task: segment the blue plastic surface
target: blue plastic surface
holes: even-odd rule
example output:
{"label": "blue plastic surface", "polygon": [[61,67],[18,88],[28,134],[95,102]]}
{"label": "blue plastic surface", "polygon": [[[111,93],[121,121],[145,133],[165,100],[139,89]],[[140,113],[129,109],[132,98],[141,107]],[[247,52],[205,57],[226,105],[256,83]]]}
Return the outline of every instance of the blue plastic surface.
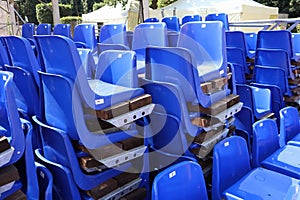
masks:
{"label": "blue plastic surface", "polygon": [[59,164],[69,169],[77,186],[83,190],[89,190],[95,187],[101,183],[125,171],[130,167],[131,167],[131,163],[126,163],[118,166],[114,168],[111,168],[101,172],[93,174],[85,174],[81,169],[79,165],[77,157],[73,147],[71,141],[68,136],[64,131],[46,125],[41,122],[35,117],[35,122],[40,126],[41,130],[42,137],[43,143],[43,149],[44,157],[51,162]]}
{"label": "blue plastic surface", "polygon": [[293,50],[296,56],[300,56],[300,42],[299,44],[300,40],[300,33],[292,33],[292,38]]}
{"label": "blue plastic surface", "polygon": [[94,50],[96,46],[97,41],[95,32],[95,28],[94,24],[79,24],[75,26],[74,31],[74,40],[77,44],[78,42],[78,47],[83,47],[88,48],[92,50]]}
{"label": "blue plastic surface", "polygon": [[255,65],[266,66],[274,67],[275,68],[279,68],[283,69],[290,79],[295,79],[295,74],[291,71],[293,70],[291,65],[290,62],[290,58],[287,51],[278,49],[258,49],[256,50],[255,61]]}
{"label": "blue plastic surface", "polygon": [[99,61],[96,70],[95,78],[103,81],[109,83],[122,86],[131,88],[135,88],[138,87],[138,82],[136,64],[136,59],[135,52],[133,51],[108,50],[100,54],[99,58],[100,62]]}
{"label": "blue plastic surface", "polygon": [[212,14],[208,14],[205,18],[205,21],[221,21],[225,30],[229,30],[229,26],[228,15],[225,13],[210,13]]}
{"label": "blue plastic surface", "polygon": [[179,18],[175,16],[170,16],[172,17],[164,17],[162,20],[162,22],[166,23],[166,24],[168,31],[175,31],[179,32],[180,31],[180,27]]}
{"label": "blue plastic surface", "polygon": [[146,78],[150,80],[163,82],[167,82],[175,84],[184,89],[183,91],[184,95],[185,101],[190,102],[197,104],[201,104],[202,106],[207,107],[225,97],[227,92],[226,89],[220,91],[209,95],[208,94],[204,94],[199,85],[205,81],[204,77],[199,77],[194,58],[191,53],[187,50],[183,48],[165,47],[148,47],[146,50],[146,62],[147,66],[146,71]]}
{"label": "blue plastic surface", "polygon": [[229,198],[234,199],[238,198],[247,199],[286,199],[284,198],[290,199],[297,196],[297,189],[299,186],[299,180],[262,168],[258,168],[251,170],[250,165],[250,161],[246,143],[243,138],[237,136],[233,136],[223,140],[214,146],[213,160],[214,158],[213,166],[212,199],[215,200],[225,198]]}
{"label": "blue plastic surface", "polygon": [[51,35],[51,24],[43,23],[41,24],[39,24],[36,29],[36,35]]}
{"label": "blue plastic surface", "polygon": [[152,200],[172,199],[175,200],[189,199],[193,199],[198,198],[196,199],[206,200],[208,199],[206,189],[205,183],[201,167],[198,163],[190,161],[185,161],[171,166],[159,173],[155,178],[153,183],[152,194]]}
{"label": "blue plastic surface", "polygon": [[280,135],[279,142],[281,147],[285,145],[289,141],[295,141],[299,142],[300,140],[300,126],[298,110],[294,107],[289,107],[291,106],[287,107],[286,107],[280,110]]}
{"label": "blue plastic surface", "polygon": [[217,21],[209,22],[199,22],[195,21],[184,24],[181,28],[177,46],[189,49],[192,52],[193,56],[196,60],[198,72],[199,76],[203,76],[205,80],[210,80],[222,76],[226,76],[227,70],[226,42],[225,39],[225,32],[221,22]]}
{"label": "blue plastic surface", "polygon": [[[242,49],[234,47],[228,47],[226,48],[227,58],[228,62],[235,64],[237,64],[241,66],[242,68],[241,67],[242,72],[235,74],[238,76],[245,76],[245,74],[250,74],[250,71],[248,66],[246,62],[246,58],[244,53]],[[243,80],[246,81],[246,80],[247,79]]]}
{"label": "blue plastic surface", "polygon": [[167,28],[165,23],[161,22],[154,22],[152,23],[142,23],[136,26],[134,32],[132,44],[132,50],[136,51],[137,61],[137,69],[139,74],[144,73],[145,73],[145,61],[146,47],[150,45],[157,46],[165,47],[168,46]]}
{"label": "blue plastic surface", "polygon": [[257,33],[245,33],[245,37],[248,49],[251,53],[255,53],[256,49],[257,37]]}
{"label": "blue plastic surface", "polygon": [[97,43],[97,48],[98,54],[100,54],[105,51],[108,50],[122,50],[126,51],[130,50],[128,46],[120,44],[111,44]]}
{"label": "blue plastic surface", "polygon": [[0,92],[1,90],[0,97],[0,125],[7,131],[5,135],[7,137],[10,144],[14,149],[13,155],[10,160],[6,165],[12,164],[19,160],[22,156],[25,148],[25,140],[24,133],[22,129],[21,123],[16,105],[15,97],[13,91],[13,73],[9,72],[0,71]]}
{"label": "blue plastic surface", "polygon": [[109,44],[118,44],[127,45],[126,31],[126,27],[125,24],[106,24],[102,26],[100,30],[99,41],[100,43]]}
{"label": "blue plastic surface", "polygon": [[30,39],[34,39],[35,31],[35,27],[34,23],[26,23],[22,25],[22,37]]}
{"label": "blue plastic surface", "polygon": [[242,51],[245,53],[243,54],[249,58],[254,58],[254,53],[249,51],[248,48],[247,43],[246,45],[246,40],[244,32],[240,31],[226,31],[226,43],[227,47],[234,47],[242,49]]}
{"label": "blue plastic surface", "polygon": [[151,17],[153,18],[148,18],[143,21],[145,22],[159,22],[159,19],[155,17]]}
{"label": "blue plastic surface", "polygon": [[257,37],[257,48],[274,49],[278,49],[285,50],[288,54],[291,60],[292,59],[297,61],[299,60],[299,56],[297,56],[293,50],[292,37],[292,35],[290,31],[286,30],[273,30],[271,31],[259,31]]}
{"label": "blue plastic surface", "polygon": [[83,67],[86,74],[87,78],[94,78],[94,77],[96,66],[92,53],[93,52],[89,49],[82,48],[78,48],[79,55],[81,60],[81,67]]}
{"label": "blue plastic surface", "polygon": [[188,22],[195,21],[202,21],[202,17],[200,15],[196,14],[194,15],[185,15],[182,19],[182,25]]}
{"label": "blue plastic surface", "polygon": [[55,35],[60,35],[71,38],[71,25],[69,24],[57,24],[54,26],[53,33]]}

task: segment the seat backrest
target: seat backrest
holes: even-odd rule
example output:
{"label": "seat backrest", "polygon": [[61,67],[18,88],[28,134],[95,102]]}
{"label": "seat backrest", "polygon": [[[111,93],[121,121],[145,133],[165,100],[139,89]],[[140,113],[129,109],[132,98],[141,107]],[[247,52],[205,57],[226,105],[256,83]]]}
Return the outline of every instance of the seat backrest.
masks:
{"label": "seat backrest", "polygon": [[178,32],[180,29],[180,27],[179,18],[175,16],[171,16],[173,17],[164,17],[162,20],[162,22],[165,22],[167,27],[168,31],[174,31]]}
{"label": "seat backrest", "polygon": [[295,77],[295,75],[293,74],[290,62],[290,58],[287,51],[278,49],[258,49],[256,50],[255,59],[255,65],[267,66],[274,67],[282,68],[290,78],[294,79]]}
{"label": "seat backrest", "polygon": [[264,160],[273,153],[279,148],[278,131],[276,121],[272,119],[263,119],[258,121],[253,124],[253,130],[252,161],[252,166],[255,167],[259,167],[261,162]]}
{"label": "seat backrest", "polygon": [[298,110],[294,107],[289,107],[286,107],[280,110],[280,146],[283,146],[290,140],[298,134],[300,133],[300,126]]}
{"label": "seat backrest", "polygon": [[4,43],[6,42],[2,41],[4,42],[3,44],[1,40],[0,45],[0,69],[5,69],[5,65],[11,65],[11,63],[9,55],[8,50],[5,44]]}
{"label": "seat backrest", "polygon": [[245,56],[247,56],[248,50],[248,48],[246,44],[246,41],[244,32],[240,31],[226,31],[226,46],[229,47],[234,47],[242,49],[242,52],[243,50]]}
{"label": "seat backrest", "polygon": [[300,33],[292,33],[292,37],[293,49],[294,47],[293,51],[296,53],[300,53]]}
{"label": "seat backrest", "polygon": [[82,68],[83,67],[86,74],[88,78],[93,78],[94,76],[96,65],[93,57],[92,52],[90,49],[82,48],[78,48],[78,50],[82,64]]}
{"label": "seat backrest", "polygon": [[242,66],[243,72],[245,74],[250,74],[250,71],[248,66],[247,66],[245,54],[242,49],[235,47],[227,47],[226,50],[227,56],[227,60],[228,62],[237,64],[241,66]]}
{"label": "seat backrest", "polygon": [[228,15],[225,13],[211,13],[213,14],[209,14],[205,17],[205,21],[221,21],[223,24],[223,26],[225,30],[229,30],[229,26]]}
{"label": "seat backrest", "polygon": [[281,49],[287,51],[291,60],[294,56],[292,41],[292,35],[290,31],[286,30],[273,30],[271,31],[259,31],[257,37],[257,50],[258,48],[273,49]]}
{"label": "seat backrest", "polygon": [[[171,166],[161,172],[155,177],[152,188],[152,200],[169,199],[179,200],[182,199],[191,199],[198,198],[196,199],[206,200],[208,199],[206,189],[205,183],[202,170],[199,164],[195,162],[191,161],[184,161],[179,163],[178,163]],[[196,174],[198,176],[192,176]]]}
{"label": "seat backrest", "polygon": [[10,145],[14,148],[14,152],[11,158],[7,164],[12,164],[19,160],[23,154],[25,147],[25,140],[16,104],[16,102],[13,90],[13,73],[9,72],[0,71],[0,126],[7,130],[5,135],[10,143]]}
{"label": "seat backrest", "polygon": [[96,47],[97,39],[96,40],[95,28],[94,24],[79,24],[75,26],[74,31],[74,41],[77,42],[83,43],[88,48],[92,50]]}
{"label": "seat backrest", "polygon": [[22,37],[32,39],[34,39],[35,31],[35,27],[34,23],[26,23],[22,25]]}
{"label": "seat backrest", "polygon": [[48,200],[52,200],[53,196],[53,177],[49,169],[48,169],[43,165],[37,162],[35,162],[36,168],[36,172],[38,175],[38,181],[40,193],[40,198],[43,199]]}
{"label": "seat backrest", "polygon": [[41,23],[43,24],[39,24],[36,29],[36,34],[39,35],[51,35],[51,24]]}
{"label": "seat backrest", "polygon": [[195,62],[192,56],[191,52],[186,49],[177,47],[147,47],[146,52],[146,78],[150,80],[156,81],[167,82],[177,85],[182,88],[184,88],[183,92],[185,100],[188,102],[199,103],[204,106],[208,106],[224,97],[225,94],[219,94],[215,93],[216,96],[213,97],[205,94],[199,86],[202,78],[199,78],[198,73]]}
{"label": "seat backrest", "polygon": [[60,35],[71,38],[71,25],[69,24],[56,24],[54,27],[53,34],[56,35]]}
{"label": "seat backrest", "polygon": [[138,56],[140,55],[144,57],[145,55],[145,50],[148,45],[159,46],[168,46],[167,29],[166,24],[161,22],[157,23],[157,22],[153,23],[142,23],[136,26],[134,32],[132,44],[132,49],[136,52]]}
{"label": "seat backrest", "polygon": [[245,37],[247,45],[249,51],[256,51],[257,38],[257,34],[255,33],[245,33]]}
{"label": "seat backrest", "polygon": [[75,183],[71,172],[68,168],[64,166],[51,161],[46,158],[42,155],[42,149],[38,149],[34,151],[39,161],[40,162],[47,167],[52,174],[53,176],[53,192],[52,190],[53,195],[53,199],[66,199],[70,198],[75,200],[79,200],[81,199],[79,191]]}
{"label": "seat backrest", "polygon": [[135,52],[131,51],[108,50],[106,51],[101,53],[99,57],[100,63],[99,61],[96,70],[95,78],[109,83],[118,85],[126,87],[138,87],[137,73],[136,68],[136,59]]}
{"label": "seat backrest", "polygon": [[181,28],[177,46],[189,49],[192,53],[196,60],[198,71],[199,76],[215,72],[217,75],[215,76],[226,75],[227,70],[227,66],[226,45],[224,28],[222,27],[222,23],[218,21],[208,22],[199,22],[195,21],[184,24]]}
{"label": "seat backrest", "polygon": [[153,18],[148,18],[143,21],[145,22],[159,22],[159,19],[155,17],[151,17]]}
{"label": "seat backrest", "polygon": [[24,69],[29,72],[34,78],[36,85],[38,86],[40,82],[39,79],[38,74],[37,72],[42,69],[41,68],[34,53],[30,44],[29,41],[24,38],[16,36],[8,36],[4,38],[7,45],[12,64],[14,66],[20,67]]}
{"label": "seat backrest", "polygon": [[[289,88],[287,75],[284,69],[265,66],[256,65],[254,68],[253,73],[253,82],[256,83],[273,85],[278,86],[283,94],[287,95],[291,95],[290,89]],[[272,74],[272,76],[269,75]]]}
{"label": "seat backrest", "polygon": [[223,191],[230,187],[233,184],[240,179],[245,175],[251,170],[250,165],[250,161],[246,141],[242,138],[238,136],[232,136],[221,141],[214,146],[213,157],[213,161],[212,184],[212,199],[221,199]]}
{"label": "seat backrest", "polygon": [[126,30],[126,25],[124,24],[106,24],[102,26],[100,30],[99,41],[100,43],[111,44],[120,44],[127,45]]}
{"label": "seat backrest", "polygon": [[188,22],[195,21],[202,21],[202,16],[201,16],[197,14],[193,15],[185,15],[182,19],[182,25]]}

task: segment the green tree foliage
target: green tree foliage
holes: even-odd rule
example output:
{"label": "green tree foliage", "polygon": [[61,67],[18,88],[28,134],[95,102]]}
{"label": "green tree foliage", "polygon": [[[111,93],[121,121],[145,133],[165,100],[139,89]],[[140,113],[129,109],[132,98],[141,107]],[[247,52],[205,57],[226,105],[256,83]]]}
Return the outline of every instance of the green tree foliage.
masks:
{"label": "green tree foliage", "polygon": [[292,17],[300,17],[300,0],[291,0],[290,3],[289,12],[289,16]]}
{"label": "green tree foliage", "polygon": [[160,8],[168,5],[176,1],[177,0],[158,0],[157,4],[158,8]]}
{"label": "green tree foliage", "polygon": [[99,2],[101,3],[94,3],[93,6],[93,11],[97,10],[106,5],[104,2]]}
{"label": "green tree foliage", "polygon": [[[37,4],[36,7],[37,18],[39,23],[48,23],[53,24],[52,9],[52,3],[48,3],[46,4]],[[61,17],[63,17],[71,15],[72,11],[72,9],[71,5],[67,5],[59,4],[60,14]]]}

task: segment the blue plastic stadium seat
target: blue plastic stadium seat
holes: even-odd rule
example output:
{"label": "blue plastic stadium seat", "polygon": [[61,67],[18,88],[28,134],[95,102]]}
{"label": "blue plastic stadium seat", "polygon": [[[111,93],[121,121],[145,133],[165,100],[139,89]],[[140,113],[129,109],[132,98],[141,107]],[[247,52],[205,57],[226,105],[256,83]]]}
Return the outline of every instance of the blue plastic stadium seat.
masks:
{"label": "blue plastic stadium seat", "polygon": [[226,76],[227,72],[227,62],[226,49],[225,32],[221,22],[217,21],[195,22],[196,21],[184,24],[181,28],[177,46],[189,49],[192,53],[194,58],[195,58],[199,76],[200,76],[206,81],[217,78]]}
{"label": "blue plastic stadium seat", "polygon": [[109,83],[125,87],[133,88],[137,88],[138,86],[138,82],[136,66],[136,59],[135,52],[133,51],[108,50],[100,54],[99,58],[100,62],[99,61],[96,69],[95,78],[103,81]]}
{"label": "blue plastic stadium seat", "polygon": [[0,86],[1,90],[0,97],[0,107],[1,111],[0,120],[0,126],[6,130],[5,135],[8,139],[13,150],[5,155],[9,156],[2,160],[6,162],[2,163],[1,162],[1,166],[6,166],[14,163],[18,161],[22,157],[25,147],[25,139],[24,134],[19,116],[17,109],[16,102],[13,90],[13,73],[9,72],[0,71]]}
{"label": "blue plastic stadium seat", "polygon": [[283,69],[288,76],[288,78],[295,79],[295,75],[292,70],[293,70],[293,68],[290,63],[290,58],[287,51],[278,49],[258,49],[256,50],[255,61],[255,65],[266,66]]}
{"label": "blue plastic stadium seat", "polygon": [[72,37],[71,34],[71,25],[69,24],[57,24],[54,26],[53,33],[55,35],[60,35],[71,38]]}
{"label": "blue plastic stadium seat", "polygon": [[251,171],[249,153],[247,149],[247,145],[245,140],[238,136],[232,136],[225,139],[215,145],[213,156],[212,191],[212,200],[219,200],[224,198],[233,199],[264,199],[268,198],[275,199],[283,199],[285,198],[290,199],[297,194],[297,189],[299,186],[299,180],[264,168],[256,168]]}
{"label": "blue plastic stadium seat", "polygon": [[257,33],[245,33],[245,37],[247,46],[250,53],[254,53],[255,54],[256,49],[257,37]]}
{"label": "blue plastic stadium seat", "polygon": [[[251,73],[249,68],[246,62],[245,54],[244,53],[242,49],[234,47],[227,47],[226,49],[227,55],[227,59],[229,63],[235,64],[241,67],[236,74],[236,78],[241,78],[238,76],[245,76],[245,74],[249,74]],[[241,82],[244,82],[244,80],[246,84],[246,78]]]}
{"label": "blue plastic stadium seat", "polygon": [[157,22],[153,23],[142,23],[136,26],[134,32],[132,44],[132,50],[136,51],[137,61],[137,69],[139,74],[145,73],[145,59],[146,47],[150,45],[157,46],[165,47],[168,46],[167,28],[165,23],[161,22]]}
{"label": "blue plastic stadium seat", "polygon": [[100,30],[99,41],[100,43],[109,44],[118,44],[127,45],[126,30],[126,25],[124,24],[106,24],[102,26]]}
{"label": "blue plastic stadium seat", "polygon": [[271,92],[269,89],[265,88],[261,88],[253,86],[251,86],[243,84],[236,84],[237,93],[240,97],[240,101],[243,102],[243,105],[252,109],[255,119],[260,119],[271,113],[272,113],[271,103],[272,101],[271,96]]}
{"label": "blue plastic stadium seat", "polygon": [[36,29],[36,35],[51,35],[51,30],[52,32],[51,27],[52,29],[51,25],[52,24],[41,23],[43,24],[39,24]]}
{"label": "blue plastic stadium seat", "polygon": [[94,52],[96,45],[97,41],[95,32],[95,28],[94,24],[79,24],[75,26],[74,31],[74,42],[76,43],[77,47],[84,48],[88,48],[92,50]]}
{"label": "blue plastic stadium seat", "polygon": [[155,17],[151,17],[153,18],[148,18],[143,21],[145,22],[159,22],[159,19]]}
{"label": "blue plastic stadium seat", "polygon": [[[195,199],[195,198],[203,200],[208,200],[206,188],[204,179],[201,167],[198,163],[190,161],[185,161],[173,165],[164,170],[158,174],[155,178],[153,183],[152,194],[152,200],[171,199],[175,200],[190,199]],[[192,174],[197,174],[197,176],[193,176]]]}
{"label": "blue plastic stadium seat", "polygon": [[254,59],[255,54],[252,52],[248,50],[248,46],[247,45],[245,36],[244,32],[240,31],[226,31],[226,43],[227,47],[234,47],[242,49],[242,52],[243,50],[245,56],[250,59]]}
{"label": "blue plastic stadium seat", "polygon": [[300,34],[298,33],[292,33],[292,40],[293,46],[293,50],[296,56],[300,56]]}
{"label": "blue plastic stadium seat", "polygon": [[299,115],[297,109],[289,106],[290,107],[286,107],[280,110],[280,137],[279,142],[281,147],[285,145],[286,144],[290,144],[300,146],[300,128]]}
{"label": "blue plastic stadium seat", "polygon": [[[70,170],[70,176],[72,176],[75,184],[68,181],[71,186],[68,187],[76,187],[76,186],[82,190],[90,190],[109,179],[114,177],[126,171],[129,167],[134,166],[133,162],[128,162],[115,164],[115,166],[99,172],[95,172],[91,174],[84,173],[79,164],[77,155],[75,151],[71,141],[67,133],[63,131],[53,127],[47,125],[42,123],[35,117],[34,120],[40,128],[40,132],[42,137],[43,145],[43,157],[49,161],[53,165],[60,165],[68,170],[65,169],[64,171]],[[147,173],[144,173],[140,176],[143,182],[140,187],[147,185]],[[140,170],[147,170],[146,163],[144,166],[144,162],[139,160],[138,164],[142,166]],[[54,181],[57,174],[53,174],[54,176]],[[46,166],[51,170],[52,167]],[[99,161],[100,154],[97,159]]]}
{"label": "blue plastic stadium seat", "polygon": [[4,38],[7,45],[11,61],[11,66],[6,66],[7,70],[8,70],[14,73],[14,81],[16,85],[15,90],[15,94],[19,110],[23,117],[29,120],[31,119],[31,116],[40,114],[39,99],[38,95],[39,91],[40,80],[37,72],[42,69],[41,68],[28,41],[24,38],[16,36],[8,36]]}
{"label": "blue plastic stadium seat", "polygon": [[279,49],[284,50],[288,53],[290,60],[299,61],[299,56],[296,55],[293,48],[292,39],[292,35],[290,31],[286,30],[275,30],[271,31],[259,31],[257,37],[257,50],[258,48],[271,49]]}
{"label": "blue plastic stadium seat", "polygon": [[196,14],[194,15],[185,15],[182,19],[182,25],[188,22],[195,21],[202,21],[202,17],[200,15]]}
{"label": "blue plastic stadium seat", "polygon": [[126,51],[130,50],[128,46],[121,44],[109,44],[101,43],[97,43],[97,52],[99,56],[102,52],[103,52],[107,50],[121,50]]}
{"label": "blue plastic stadium seat", "polygon": [[29,39],[33,39],[32,40],[34,39],[35,31],[35,27],[34,23],[26,23],[22,25],[22,37]]}
{"label": "blue plastic stadium seat", "polygon": [[205,17],[205,21],[221,21],[225,30],[229,30],[229,26],[228,15],[225,13],[211,13],[213,14],[209,14]]}
{"label": "blue plastic stadium seat", "polygon": [[168,31],[174,31],[179,32],[180,28],[179,18],[175,16],[170,16],[172,17],[164,17],[161,21],[165,23],[166,23],[166,24]]}
{"label": "blue plastic stadium seat", "polygon": [[90,49],[82,48],[78,48],[78,50],[82,64],[81,68],[82,67],[83,67],[87,77],[88,78],[90,79],[94,77],[96,66],[95,61],[93,57],[92,52]]}
{"label": "blue plastic stadium seat", "polygon": [[279,148],[278,132],[277,125],[275,121],[270,119],[263,119],[253,124],[253,142],[252,165],[255,167],[262,166],[265,168],[299,179],[300,177],[300,168],[298,164],[300,160],[298,156],[300,152],[300,147],[291,145],[286,145],[281,148]]}

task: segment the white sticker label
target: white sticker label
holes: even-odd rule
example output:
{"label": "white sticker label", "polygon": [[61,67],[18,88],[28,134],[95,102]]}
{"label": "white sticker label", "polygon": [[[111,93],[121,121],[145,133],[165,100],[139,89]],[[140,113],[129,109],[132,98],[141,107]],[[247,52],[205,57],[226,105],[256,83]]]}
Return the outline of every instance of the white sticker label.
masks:
{"label": "white sticker label", "polygon": [[224,145],[225,147],[229,146],[229,142],[225,142]]}
{"label": "white sticker label", "polygon": [[221,70],[220,73],[220,75],[224,74],[224,70]]}
{"label": "white sticker label", "polygon": [[206,28],[206,24],[201,24],[201,28]]}
{"label": "white sticker label", "polygon": [[5,76],[3,76],[3,80],[6,81],[7,79],[7,77]]}
{"label": "white sticker label", "polygon": [[104,104],[104,99],[98,99],[96,100],[95,101],[96,106],[97,105]]}
{"label": "white sticker label", "polygon": [[172,171],[174,172],[169,173],[169,178],[171,178],[175,176],[176,176],[176,171]]}

